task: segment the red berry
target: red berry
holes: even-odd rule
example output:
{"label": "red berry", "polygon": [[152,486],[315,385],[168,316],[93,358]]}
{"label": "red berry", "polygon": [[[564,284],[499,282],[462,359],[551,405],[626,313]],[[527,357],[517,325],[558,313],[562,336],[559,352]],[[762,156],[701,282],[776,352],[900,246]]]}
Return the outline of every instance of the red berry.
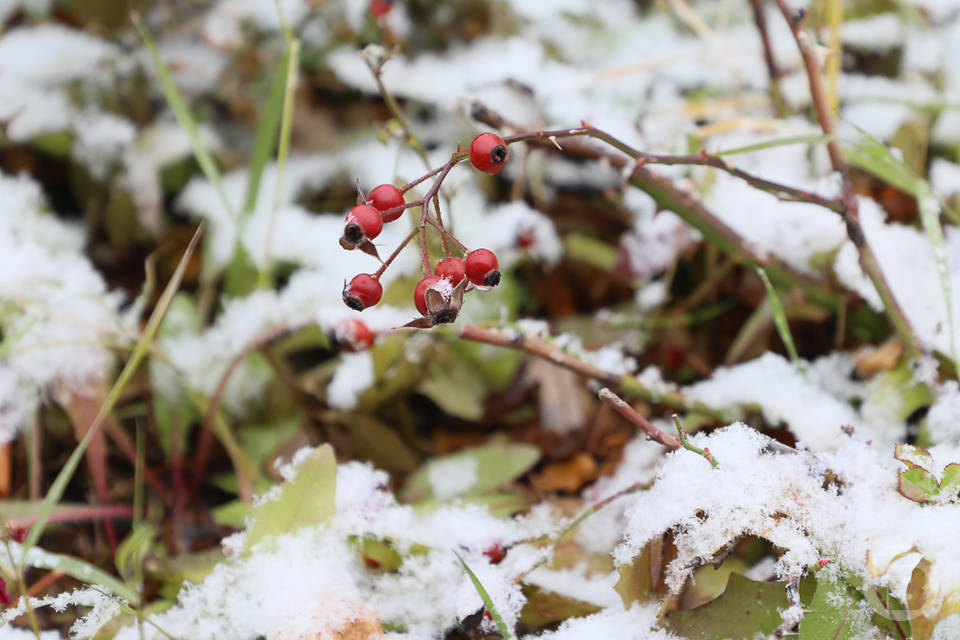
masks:
{"label": "red berry", "polygon": [[17,542],[22,544],[24,542],[27,532],[27,531],[24,527],[14,526],[10,526],[10,532],[11,538]]}
{"label": "red berry", "polygon": [[[403,193],[395,186],[388,184],[383,184],[376,187],[370,192],[368,200],[370,204],[382,213],[382,212],[402,206],[405,203]],[[399,218],[403,214],[403,209],[381,217],[384,223],[391,222]]]}
{"label": "red berry", "polygon": [[414,300],[417,310],[423,315],[427,315],[426,293],[427,289],[441,280],[441,277],[436,275],[430,275],[422,279],[417,285],[414,292]]}
{"label": "red berry", "polygon": [[434,275],[448,279],[453,286],[457,286],[465,277],[465,266],[463,258],[453,257],[449,257],[438,262],[434,270]]}
{"label": "red berry", "polygon": [[383,221],[379,211],[371,205],[357,205],[350,210],[347,215],[343,236],[347,241],[353,244],[359,244],[364,238],[373,239],[382,231]]}
{"label": "red berry", "polygon": [[465,270],[467,278],[475,285],[485,286],[489,287],[496,286],[500,280],[500,274],[497,259],[494,253],[486,249],[476,249],[467,255],[465,261]]}
{"label": "red berry", "polygon": [[509,151],[502,138],[492,133],[487,132],[477,135],[471,143],[469,151],[470,161],[476,169],[492,175],[496,174],[503,168],[509,156]]}
{"label": "red berry", "polygon": [[349,307],[358,311],[377,304],[382,296],[382,287],[377,278],[367,274],[359,274],[352,279],[343,289],[343,299],[345,304]]}
{"label": "red berry", "polygon": [[369,7],[370,14],[376,17],[382,17],[390,12],[394,4],[394,0],[371,0]]}
{"label": "red berry", "polygon": [[489,559],[492,564],[498,564],[503,560],[506,555],[507,550],[502,547],[498,542],[494,544],[482,553]]}
{"label": "red berry", "polygon": [[364,322],[355,318],[347,318],[340,322],[336,327],[335,334],[338,342],[347,350],[356,352],[363,351],[369,348],[373,343],[374,338],[373,334]]}

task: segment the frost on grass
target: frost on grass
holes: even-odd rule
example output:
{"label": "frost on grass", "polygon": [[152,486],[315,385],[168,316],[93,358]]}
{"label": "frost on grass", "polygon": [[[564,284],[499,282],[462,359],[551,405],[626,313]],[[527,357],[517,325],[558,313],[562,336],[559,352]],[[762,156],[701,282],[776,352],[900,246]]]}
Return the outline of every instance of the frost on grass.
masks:
{"label": "frost on grass", "polygon": [[11,177],[0,173],[0,251],[6,266],[0,273],[0,325],[3,337],[0,350],[0,443],[10,440],[19,428],[28,423],[40,402],[49,396],[62,403],[74,396],[87,394],[106,376],[113,361],[109,345],[128,342],[129,328],[118,314],[119,298],[109,293],[102,278],[82,252],[84,241],[82,230],[58,220],[49,212],[38,185],[25,177]]}

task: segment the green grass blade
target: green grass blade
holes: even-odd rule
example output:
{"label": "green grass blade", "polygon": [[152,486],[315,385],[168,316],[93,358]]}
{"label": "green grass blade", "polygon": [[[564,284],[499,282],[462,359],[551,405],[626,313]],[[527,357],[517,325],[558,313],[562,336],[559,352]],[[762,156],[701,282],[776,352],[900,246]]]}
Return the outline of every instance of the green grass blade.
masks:
{"label": "green grass blade", "polygon": [[810,134],[770,140],[754,144],[716,152],[711,155],[720,156],[731,155],[797,144],[812,144],[825,143],[834,139],[834,136],[829,134]]}
{"label": "green grass blade", "polygon": [[225,194],[217,165],[209,151],[200,140],[198,126],[185,101],[178,89],[168,69],[161,58],[156,45],[137,15],[133,14],[132,21],[140,34],[149,52],[164,94],[179,123],[187,133],[194,155],[204,174],[214,187],[224,209],[231,218],[235,218],[234,212]]}
{"label": "green grass blade", "polygon": [[264,169],[275,148],[283,108],[287,74],[290,61],[289,49],[284,55],[275,74],[266,105],[256,130],[254,143],[249,166],[246,193],[244,203],[244,213],[250,213],[255,206]]}
{"label": "green grass blade", "polygon": [[[33,554],[31,565],[38,568],[60,571],[85,583],[99,586],[134,604],[140,602],[138,593],[119,580],[94,565],[72,556],[58,554],[46,551]],[[27,557],[25,548],[23,558]]]}
{"label": "green grass blade", "polygon": [[52,484],[39,509],[36,522],[32,525],[24,542],[24,553],[34,546],[42,534],[53,510],[63,494],[92,439],[97,434],[146,354],[159,329],[168,308],[183,278],[189,259],[195,248],[204,227],[202,222],[180,260],[175,271],[163,292],[128,360],[118,377],[108,392],[86,434],[74,450]]}
{"label": "green grass blade", "polygon": [[757,266],[755,270],[763,282],[765,287],[772,311],[774,323],[779,335],[787,350],[793,364],[800,367],[800,360],[789,327],[788,321],[783,307],[776,292],[765,271],[762,267]]}
{"label": "green grass blade", "polygon": [[949,269],[949,265],[940,218],[941,205],[925,181],[920,181],[916,195],[921,222],[932,248],[946,309],[947,326],[950,339],[950,356],[956,367],[957,361],[957,351],[956,344],[952,289]]}
{"label": "green grass blade", "polygon": [[515,640],[516,637],[506,624],[503,619],[497,611],[491,599],[480,581],[458,553],[454,552],[464,570],[470,578],[477,592],[480,596],[487,610],[493,618],[505,640]]}

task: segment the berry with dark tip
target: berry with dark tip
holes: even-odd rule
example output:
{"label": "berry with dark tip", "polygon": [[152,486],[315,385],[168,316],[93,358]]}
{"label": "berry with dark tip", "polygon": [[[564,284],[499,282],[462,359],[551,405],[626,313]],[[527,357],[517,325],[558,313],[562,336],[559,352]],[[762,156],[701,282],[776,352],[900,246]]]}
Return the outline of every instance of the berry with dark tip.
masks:
{"label": "berry with dark tip", "polygon": [[496,286],[500,280],[500,273],[498,270],[498,262],[495,254],[487,249],[476,249],[467,255],[465,261],[465,269],[466,277],[475,285],[490,287]]}
{"label": "berry with dark tip", "polygon": [[375,207],[368,205],[357,205],[347,213],[343,235],[343,239],[354,246],[366,239],[371,240],[381,233],[383,225],[383,220],[380,213]]}
{"label": "berry with dark tip", "polygon": [[458,257],[449,257],[438,262],[434,270],[434,275],[448,279],[454,287],[457,285],[465,278],[465,264],[463,259]]}
{"label": "berry with dark tip", "polygon": [[428,312],[426,300],[426,291],[433,285],[439,282],[442,278],[437,275],[431,275],[423,278],[417,285],[414,292],[414,302],[417,309],[422,315],[427,315]]}
{"label": "berry with dark tip", "polygon": [[469,151],[470,161],[476,169],[492,175],[496,174],[502,169],[509,157],[509,150],[501,137],[495,134],[486,132],[475,137],[470,146]]}
{"label": "berry with dark tip", "polygon": [[355,352],[364,351],[373,345],[374,335],[364,322],[356,318],[346,318],[339,323],[335,330],[335,335],[338,343],[346,350]]}
{"label": "berry with dark tip", "polygon": [[379,301],[383,292],[382,287],[377,278],[369,274],[359,274],[343,287],[343,300],[346,305],[354,310],[361,311],[366,308],[376,305]]}
{"label": "berry with dark tip", "polygon": [[[382,184],[372,189],[368,197],[369,204],[378,210],[382,213],[389,210],[402,206],[405,202],[403,194],[400,189],[390,184]],[[397,219],[404,213],[402,209],[381,217],[384,223],[392,222]]]}

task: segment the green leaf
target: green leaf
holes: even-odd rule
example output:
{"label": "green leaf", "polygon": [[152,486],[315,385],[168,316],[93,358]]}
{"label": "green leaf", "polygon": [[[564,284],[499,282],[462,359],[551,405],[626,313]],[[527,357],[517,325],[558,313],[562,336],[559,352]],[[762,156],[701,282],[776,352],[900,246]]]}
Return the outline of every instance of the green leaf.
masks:
{"label": "green leaf", "polygon": [[410,472],[420,463],[421,457],[388,425],[367,414],[361,413],[351,413],[344,421],[348,426],[351,448],[358,457],[369,461],[379,468],[394,472]]}
{"label": "green leaf", "polygon": [[941,500],[956,502],[960,493],[960,464],[956,463],[949,463],[944,469],[941,478],[939,492]]}
{"label": "green leaf", "polygon": [[359,540],[353,540],[366,563],[387,572],[397,571],[402,566],[403,560],[401,556],[388,541],[382,540],[370,536],[366,536]]}
{"label": "green leaf", "polygon": [[483,417],[487,389],[481,376],[468,362],[444,358],[435,362],[431,368],[429,376],[419,384],[418,391],[425,395],[449,415],[471,421],[476,421]]}
{"label": "green leaf", "polygon": [[724,640],[728,638],[750,638],[757,634],[769,635],[782,621],[780,611],[788,606],[784,583],[757,582],[736,573],[731,573],[726,590],[722,595],[705,605],[689,611],[675,611],[665,621],[670,630],[691,640]]}
{"label": "green leaf", "polygon": [[939,491],[939,486],[934,476],[924,469],[917,467],[910,469],[899,471],[898,488],[899,492],[905,497],[911,500],[922,503],[935,501]]}
{"label": "green leaf", "polygon": [[276,495],[254,507],[250,523],[244,535],[244,551],[249,551],[256,545],[269,539],[287,533],[292,533],[304,527],[323,524],[334,516],[336,508],[336,462],[333,450],[329,445],[323,445],[313,450],[298,466],[293,480],[280,485]]}
{"label": "green leaf", "polygon": [[810,610],[804,616],[799,626],[799,640],[855,640],[851,609],[857,599],[848,590],[848,585],[842,581],[835,581],[823,571],[817,575],[817,586],[812,600],[806,607]]}
{"label": "green leaf", "polygon": [[631,563],[622,565],[617,568],[620,577],[614,588],[621,598],[625,608],[629,609],[635,603],[646,603],[653,595],[653,585],[651,561],[652,548],[649,544],[644,547],[642,552],[633,558]]}
{"label": "green leaf", "polygon": [[234,500],[214,508],[210,512],[211,517],[216,524],[236,529],[241,529],[245,526],[246,518],[252,514],[253,506],[248,503],[238,500]]}
{"label": "green leaf", "polygon": [[505,640],[515,640],[515,636],[498,612],[488,594],[477,577],[458,553],[454,552],[461,565],[470,578],[477,592],[483,601],[486,609],[493,618]]}
{"label": "green leaf", "polygon": [[121,576],[129,582],[133,579],[137,566],[141,566],[145,559],[149,555],[153,548],[154,541],[158,533],[155,527],[148,525],[141,525],[134,528],[119,544],[114,558],[114,562]]}
{"label": "green leaf", "polygon": [[53,553],[46,550],[42,550],[28,555],[29,565],[38,568],[60,571],[75,578],[85,584],[97,585],[105,589],[135,605],[139,602],[139,594],[122,582],[94,565],[75,557]]}
{"label": "green leaf", "polygon": [[430,478],[430,472],[437,469],[437,465],[470,466],[475,469],[476,479],[472,485],[455,492],[454,495],[475,494],[489,492],[521,476],[536,464],[540,457],[540,449],[528,444],[493,442],[484,445],[465,449],[453,454],[435,457],[412,474],[398,493],[401,500],[411,502],[434,498],[434,490]]}
{"label": "green leaf", "polygon": [[894,450],[894,458],[903,463],[909,468],[922,468],[932,473],[933,469],[933,458],[929,451],[925,448],[914,445],[903,443],[896,443]]}
{"label": "green leaf", "polygon": [[523,585],[523,593],[526,598],[526,602],[520,614],[519,622],[534,628],[538,628],[553,623],[576,617],[584,617],[599,612],[601,608],[593,604],[562,595],[531,585]]}

